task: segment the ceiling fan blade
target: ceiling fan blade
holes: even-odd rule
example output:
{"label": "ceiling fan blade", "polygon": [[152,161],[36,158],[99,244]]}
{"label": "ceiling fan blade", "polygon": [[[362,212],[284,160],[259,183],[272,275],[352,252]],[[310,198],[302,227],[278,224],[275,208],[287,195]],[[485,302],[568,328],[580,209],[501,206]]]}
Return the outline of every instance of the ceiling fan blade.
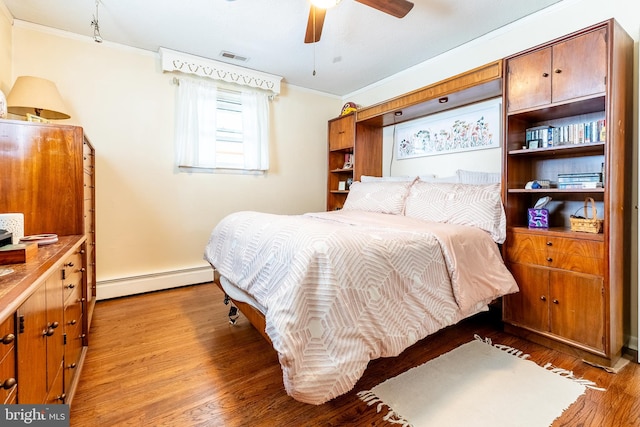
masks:
{"label": "ceiling fan blade", "polygon": [[355,0],[358,2],[396,17],[398,18],[402,18],[407,15],[414,5],[412,2],[405,0]]}
{"label": "ceiling fan blade", "polygon": [[[321,36],[324,21],[326,13],[326,9],[319,8],[312,5],[311,6],[308,19],[304,43],[314,43],[319,41]],[[315,22],[315,30],[314,27],[314,20]]]}

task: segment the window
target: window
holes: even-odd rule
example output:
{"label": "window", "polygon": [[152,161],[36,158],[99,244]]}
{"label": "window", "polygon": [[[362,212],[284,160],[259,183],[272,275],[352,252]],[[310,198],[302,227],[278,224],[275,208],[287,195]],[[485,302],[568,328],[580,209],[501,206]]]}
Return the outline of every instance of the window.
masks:
{"label": "window", "polygon": [[268,95],[260,90],[242,87],[229,89],[210,82],[186,79],[180,79],[179,84],[177,104],[176,133],[177,167],[221,169],[253,171],[266,171],[269,166],[268,137],[269,133],[268,122]]}

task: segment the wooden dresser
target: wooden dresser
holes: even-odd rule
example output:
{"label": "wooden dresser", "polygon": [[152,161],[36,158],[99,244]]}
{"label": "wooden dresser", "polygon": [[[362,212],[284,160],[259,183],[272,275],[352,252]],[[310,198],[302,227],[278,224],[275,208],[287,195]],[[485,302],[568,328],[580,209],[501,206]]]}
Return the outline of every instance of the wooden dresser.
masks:
{"label": "wooden dresser", "polygon": [[95,302],[95,166],[94,149],[85,137],[82,127],[7,120],[0,120],[0,213],[24,213],[24,235],[55,233],[60,237],[57,243],[38,247],[36,256],[26,262],[0,266],[0,270],[12,270],[0,277],[0,395],[5,402],[38,404],[71,403],[78,381],[89,340],[89,328]]}
{"label": "wooden dresser", "polygon": [[[506,330],[601,365],[612,366],[620,356],[623,347],[624,295],[628,295],[630,270],[631,158],[633,63],[633,41],[614,20],[610,20],[505,59],[504,171],[503,180],[505,208],[507,217],[507,239],[503,247],[504,258],[520,287],[520,292],[504,297],[503,314]],[[528,213],[538,198],[551,197],[547,228],[530,228]],[[594,206],[603,222],[602,233],[575,231],[571,226],[571,215],[592,217]],[[549,181],[552,188],[537,188],[526,184],[534,180]],[[583,183],[580,176],[595,176],[602,174],[601,182]],[[588,203],[585,215],[585,199],[594,201]]]}

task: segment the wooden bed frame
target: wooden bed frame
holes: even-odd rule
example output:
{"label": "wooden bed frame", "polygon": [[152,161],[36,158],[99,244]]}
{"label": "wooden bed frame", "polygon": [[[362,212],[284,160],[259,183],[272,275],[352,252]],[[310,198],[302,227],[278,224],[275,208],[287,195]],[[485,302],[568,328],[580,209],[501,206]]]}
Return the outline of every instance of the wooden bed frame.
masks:
{"label": "wooden bed frame", "polygon": [[[264,315],[258,310],[249,304],[229,298],[232,302],[249,321],[270,345],[272,343],[269,337],[266,333],[266,321]],[[214,284],[218,286],[222,292],[226,294],[220,282],[220,275],[218,271],[214,269]]]}

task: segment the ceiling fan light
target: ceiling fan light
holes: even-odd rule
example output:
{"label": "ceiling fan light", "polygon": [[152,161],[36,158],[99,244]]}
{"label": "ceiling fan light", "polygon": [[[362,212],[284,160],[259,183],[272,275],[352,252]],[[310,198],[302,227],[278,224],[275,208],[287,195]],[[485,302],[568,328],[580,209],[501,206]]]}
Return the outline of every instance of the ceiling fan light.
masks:
{"label": "ceiling fan light", "polygon": [[341,0],[310,0],[311,4],[318,8],[327,9],[335,6],[340,3]]}

